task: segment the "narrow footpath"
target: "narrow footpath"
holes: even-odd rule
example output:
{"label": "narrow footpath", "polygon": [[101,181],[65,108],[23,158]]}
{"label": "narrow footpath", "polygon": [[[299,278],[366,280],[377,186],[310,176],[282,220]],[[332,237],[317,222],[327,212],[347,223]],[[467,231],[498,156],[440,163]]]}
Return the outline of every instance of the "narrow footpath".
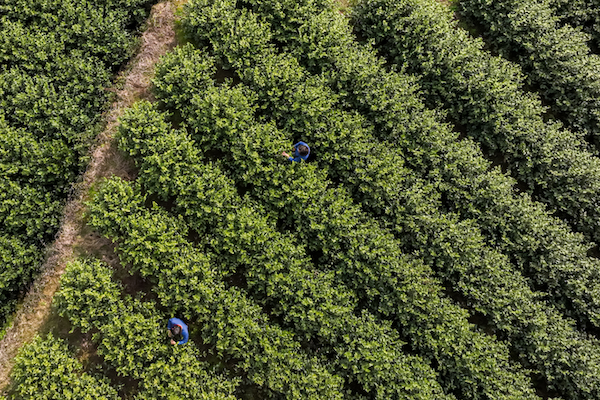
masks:
{"label": "narrow footpath", "polygon": [[86,236],[82,216],[84,209],[84,203],[92,185],[101,178],[114,175],[129,179],[134,179],[132,166],[121,157],[112,138],[117,129],[119,116],[136,101],[142,99],[151,99],[150,82],[154,72],[154,67],[160,56],[172,49],[177,42],[174,28],[176,1],[165,1],[154,6],[148,19],[146,31],[142,34],[140,47],[136,56],[130,61],[116,81],[123,82],[121,89],[115,89],[116,99],[105,116],[105,128],[97,139],[96,146],[93,150],[90,163],[81,183],[77,185],[75,197],[67,203],[56,241],[47,250],[47,257],[39,275],[17,311],[12,324],[5,336],[0,342],[0,395],[4,394],[8,385],[14,357],[22,345],[32,340],[36,334],[47,321],[50,314],[52,299],[59,286],[59,281],[67,263],[76,257],[78,253],[86,253],[86,249],[94,247],[94,237]]}

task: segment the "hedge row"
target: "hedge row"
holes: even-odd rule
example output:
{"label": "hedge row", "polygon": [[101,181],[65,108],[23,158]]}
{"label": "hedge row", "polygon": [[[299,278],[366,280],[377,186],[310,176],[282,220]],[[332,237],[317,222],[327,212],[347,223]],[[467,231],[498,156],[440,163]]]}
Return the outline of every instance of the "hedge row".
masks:
{"label": "hedge row", "polygon": [[[446,250],[436,250],[440,244],[432,246],[429,239],[439,236],[439,232],[427,234],[437,218],[437,229],[449,231],[457,223],[455,214],[440,212],[443,194],[430,181],[418,178],[416,173],[407,167],[396,150],[384,144],[375,143],[374,132],[365,126],[365,121],[353,113],[340,111],[334,94],[318,79],[310,78],[293,60],[269,54],[265,47],[261,53],[256,44],[249,55],[240,50],[219,52],[226,63],[242,66],[236,70],[242,80],[258,93],[260,108],[268,111],[268,118],[274,118],[278,124],[298,137],[308,139],[314,144],[321,164],[326,163],[334,179],[348,183],[352,188],[353,196],[373,212],[387,215],[402,238],[403,243],[443,255]],[[567,284],[561,278],[551,283],[560,290],[551,289],[552,295],[563,309],[575,303],[576,315],[583,320],[589,319],[597,325],[600,301],[597,297],[598,282],[579,275],[572,277],[569,269]],[[169,91],[164,91],[163,74],[173,74],[167,70],[182,69],[174,64],[170,64],[163,69],[158,69],[157,92],[159,98],[166,98],[165,104],[171,105]],[[170,86],[182,93],[194,91],[197,87],[180,75],[168,77]],[[480,242],[479,247],[484,246],[478,236],[476,227],[470,227],[461,242]],[[586,266],[588,276],[598,276],[598,271],[592,271]],[[204,39],[213,37],[213,42],[219,42],[217,35],[204,35]],[[460,254],[462,246],[457,243],[453,248]],[[301,32],[310,37],[310,28],[305,28]],[[335,29],[331,36],[344,37]],[[226,40],[236,41],[235,35]],[[500,256],[490,254],[491,259]],[[266,32],[259,37],[268,37]],[[336,26],[331,23],[323,26]],[[441,244],[445,247],[454,245]]]}
{"label": "hedge row", "polygon": [[[31,281],[44,255],[44,247],[54,239],[65,200],[71,193],[73,184],[86,166],[88,149],[101,121],[100,114],[105,110],[109,94],[105,89],[110,83],[111,76],[133,51],[136,43],[131,31],[146,17],[148,0],[127,0],[98,3],[92,1],[68,0],[16,0],[0,4],[0,171],[2,177],[0,184],[0,229],[8,239],[37,250],[37,257],[20,258],[23,263],[11,262],[0,266],[0,275],[15,275],[0,287],[0,327],[4,325],[19,295]],[[0,256],[3,260],[10,258],[10,253],[3,252]]]}
{"label": "hedge row", "polygon": [[[332,275],[315,270],[303,246],[295,243],[291,235],[279,233],[258,206],[240,198],[235,188],[215,164],[204,164],[199,151],[185,132],[171,130],[164,117],[146,103],[140,103],[122,118],[119,133],[120,148],[134,157],[140,171],[138,180],[150,193],[174,202],[174,208],[199,235],[206,235],[209,248],[231,274],[244,277],[248,290],[266,308],[305,341],[313,342],[319,353],[327,354],[337,373],[352,383],[358,383],[375,398],[431,399],[444,397],[433,370],[417,357],[404,355],[402,348],[404,344],[387,323],[378,323],[374,315],[357,310],[358,301],[345,286],[334,285]],[[189,61],[194,61],[199,57],[188,57],[190,48],[185,46],[183,51],[175,49]]]}
{"label": "hedge row", "polygon": [[[510,255],[513,263],[524,269],[526,275],[540,288],[549,293],[557,293],[557,298],[572,299],[580,314],[586,313],[595,296],[600,267],[598,260],[588,257],[587,252],[591,246],[582,240],[581,235],[572,233],[563,222],[550,216],[542,206],[533,202],[526,194],[516,194],[513,180],[501,174],[497,168],[491,169],[475,145],[469,140],[459,140],[457,135],[438,122],[436,114],[425,109],[419,98],[415,94],[416,86],[407,75],[385,71],[383,63],[368,46],[357,44],[350,32],[347,20],[323,3],[274,2],[256,3],[254,8],[270,21],[272,35],[280,45],[294,52],[303,65],[321,76],[325,75],[330,86],[334,88],[341,102],[351,109],[358,109],[374,125],[373,134],[404,156],[405,164],[440,191],[440,204],[442,209],[460,214],[462,218],[473,219],[489,241],[501,252]],[[433,195],[428,202],[437,199]]]}
{"label": "hedge row", "polygon": [[152,213],[144,208],[144,197],[136,193],[130,184],[114,178],[106,182],[90,204],[89,225],[119,244],[117,251],[123,264],[128,265],[155,284],[155,290],[161,305],[176,315],[181,315],[194,323],[200,332],[203,340],[215,348],[218,357],[231,364],[255,384],[270,392],[270,396],[294,399],[344,398],[343,379],[329,372],[329,367],[322,357],[307,355],[291,332],[282,329],[270,321],[262,309],[240,289],[226,286],[222,279],[228,272],[219,267],[218,261],[194,248],[187,240],[188,228],[180,219],[170,218],[156,206]]}
{"label": "hedge row", "polygon": [[[247,185],[253,195],[259,196],[262,203],[278,215],[282,225],[297,230],[309,250],[324,253],[317,262],[320,267],[336,271],[336,280],[354,290],[372,311],[378,311],[388,317],[394,317],[410,345],[425,356],[436,360],[446,390],[461,390],[464,396],[479,396],[478,391],[507,395],[532,396],[526,378],[511,366],[507,359],[504,346],[474,332],[473,327],[466,322],[466,313],[440,296],[440,287],[427,267],[411,260],[398,251],[397,244],[389,234],[352,204],[345,190],[331,188],[323,173],[308,165],[298,165],[288,169],[282,166],[275,158],[283,159],[279,154],[287,143],[271,125],[256,124],[252,121],[243,87],[230,90],[215,88],[207,91],[195,90],[198,94],[189,101],[189,111],[182,120],[195,132],[194,138],[202,149],[216,151],[223,155],[223,168],[227,167],[240,185]],[[480,354],[484,348],[486,362],[474,354]],[[293,189],[298,185],[303,186],[301,192]],[[173,88],[174,93],[182,93],[181,89]],[[481,374],[481,367],[489,372]]]}
{"label": "hedge row", "polygon": [[523,90],[523,77],[519,69],[500,57],[495,57],[484,51],[482,40],[472,39],[468,33],[459,27],[450,10],[439,2],[424,0],[405,0],[401,1],[374,0],[362,2],[354,9],[355,27],[362,37],[374,39],[376,44],[391,62],[403,66],[409,72],[416,74],[430,107],[445,106],[453,120],[465,128],[469,136],[481,143],[491,158],[495,154],[500,154],[510,173],[525,185],[530,194],[561,213],[580,231],[595,240],[600,240],[600,212],[597,205],[600,201],[600,159],[590,152],[583,137],[561,128],[559,124],[544,121],[545,109],[538,98]]}
{"label": "hedge row", "polygon": [[458,12],[463,19],[480,30],[484,38],[492,50],[521,65],[526,75],[526,82],[528,86],[537,91],[550,106],[551,113],[563,120],[573,129],[586,131],[593,139],[596,145],[600,147],[600,55],[591,54],[587,42],[590,36],[568,25],[560,26],[559,19],[553,12],[550,0],[529,0],[525,1],[505,0],[461,0],[458,4]]}
{"label": "hedge row", "polygon": [[[0,5],[0,13],[5,21],[9,21],[25,28],[29,35],[49,35],[56,40],[54,44],[49,43],[43,44],[31,42],[30,37],[19,38],[14,35],[1,36],[3,41],[10,42],[17,39],[17,43],[28,43],[24,46],[0,46],[4,52],[14,52],[21,55],[25,67],[35,63],[43,64],[46,70],[53,67],[54,62],[45,51],[49,50],[64,49],[68,52],[74,50],[98,57],[105,65],[115,68],[132,55],[135,48],[135,41],[132,35],[132,30],[145,21],[150,4],[148,0],[113,0],[102,4],[86,1],[62,0],[14,0]],[[25,55],[33,55],[36,48],[45,52],[35,52],[37,58],[26,58]]]}
{"label": "hedge row", "polygon": [[[424,207],[427,201],[423,193],[414,194],[407,188],[415,189],[415,182],[404,178],[402,161],[385,147],[375,145],[369,132],[360,128],[360,120],[335,109],[330,92],[313,80],[306,80],[306,74],[292,60],[270,53],[266,47],[258,54],[256,44],[249,44],[253,49],[250,57],[238,50],[220,55],[227,59],[229,64],[242,66],[237,73],[259,92],[258,97],[271,117],[318,146],[320,166],[326,165],[333,178],[345,183],[369,206],[380,210],[394,226],[399,220],[404,226],[398,227],[404,243],[411,242],[425,259],[439,268],[441,275],[463,294],[474,307],[489,317],[497,331],[508,337],[526,365],[538,369],[556,387],[573,396],[592,395],[599,390],[595,383],[596,371],[600,365],[600,353],[595,343],[587,341],[551,307],[538,300],[539,295],[530,291],[526,281],[513,271],[506,258],[486,247],[475,226],[470,223],[459,223],[455,217],[440,212],[433,207]],[[201,124],[195,123],[194,109],[182,112],[182,118],[193,127]],[[180,76],[181,86],[177,92],[197,92],[199,88],[189,87]],[[227,40],[236,43],[235,31],[226,25],[222,30],[228,33]],[[193,26],[203,33],[217,31],[210,25]],[[243,24],[243,17],[233,15],[237,25]],[[241,112],[237,111],[237,119],[249,119],[240,117]],[[222,38],[210,37],[216,43]],[[266,32],[259,37],[269,37]],[[195,104],[193,97],[188,104]],[[252,109],[245,111],[251,116]],[[220,7],[221,16],[226,15]],[[211,12],[202,12],[203,17]],[[243,66],[250,66],[247,72]],[[415,241],[415,231],[419,232]]]}
{"label": "hedge row", "polygon": [[54,305],[61,316],[67,317],[75,328],[79,328],[82,332],[93,331],[98,353],[117,374],[138,381],[136,400],[164,400],[176,398],[221,399],[234,400],[233,393],[238,382],[210,372],[208,363],[201,361],[202,354],[191,341],[181,346],[174,346],[170,344],[166,334],[167,317],[161,315],[153,302],[145,302],[123,295],[121,285],[112,279],[112,270],[98,261],[78,261],[69,264],[61,278],[61,288],[54,298]]}
{"label": "hedge row", "polygon": [[554,14],[558,17],[561,24],[568,24],[574,27],[581,29],[592,37],[589,44],[593,52],[600,53],[600,2],[597,0],[550,0],[548,4],[552,9]]}
{"label": "hedge row", "polygon": [[37,337],[30,343],[22,347],[15,359],[15,364],[11,373],[12,385],[8,399],[37,400],[74,399],[101,400],[118,400],[117,391],[104,379],[100,379],[82,371],[84,366],[72,356],[66,343],[49,333],[46,338]]}
{"label": "hedge row", "polygon": [[[230,149],[228,170],[240,184],[251,185],[253,196],[277,215],[283,226],[296,232],[310,251],[322,252],[318,265],[328,271],[333,271],[337,280],[355,291],[371,312],[381,312],[384,317],[395,319],[398,327],[409,343],[420,354],[437,362],[445,391],[460,390],[463,397],[472,396],[472,391],[493,392],[509,396],[515,393],[525,397],[532,396],[525,377],[509,363],[505,347],[476,332],[474,327],[466,322],[467,313],[452,304],[441,293],[441,285],[432,276],[432,271],[421,263],[402,254],[392,235],[355,206],[345,190],[336,188],[314,167],[287,168],[272,158],[289,142],[279,135],[273,126],[249,126],[233,123],[246,132],[240,135],[222,136],[227,130],[209,131],[214,126],[212,110],[202,109],[204,104],[197,104],[197,117],[187,119],[194,132],[194,138],[205,137],[200,146],[221,150]],[[221,103],[225,109],[245,102],[236,89],[231,94],[219,89],[205,93],[205,107],[210,108]],[[240,159],[244,153],[254,155],[247,163]],[[269,161],[263,162],[256,159],[263,157]]]}
{"label": "hedge row", "polygon": [[0,136],[3,140],[0,144],[0,171],[3,178],[46,189],[61,193],[68,191],[70,182],[76,179],[75,170],[65,169],[65,165],[72,166],[77,163],[76,155],[66,142],[60,139],[47,139],[41,140],[27,130],[10,127],[5,121],[0,119]]}
{"label": "hedge row", "polygon": [[[41,260],[41,255],[37,246],[25,243],[17,237],[5,234],[0,234],[0,316],[4,317],[8,315],[14,310],[20,289],[30,282],[35,272],[35,268]],[[2,331],[4,330],[0,329],[0,336],[3,336]]]}

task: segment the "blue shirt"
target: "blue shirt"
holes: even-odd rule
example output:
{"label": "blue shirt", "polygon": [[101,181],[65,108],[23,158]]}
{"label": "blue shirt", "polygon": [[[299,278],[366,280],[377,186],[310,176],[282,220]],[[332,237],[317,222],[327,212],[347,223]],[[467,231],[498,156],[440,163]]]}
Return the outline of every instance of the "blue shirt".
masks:
{"label": "blue shirt", "polygon": [[183,337],[183,339],[176,344],[180,344],[179,345],[187,343],[189,338],[188,327],[183,321],[177,318],[173,318],[169,319],[167,328],[170,330],[173,326],[178,325],[181,327],[181,333]]}
{"label": "blue shirt", "polygon": [[[289,157],[288,160],[292,161],[299,162],[302,160],[306,161],[308,157],[310,154],[310,149],[308,145],[304,142],[300,141],[292,147],[294,147],[293,157]],[[298,151],[298,149],[297,149],[299,145],[303,145],[307,147],[308,149],[308,154],[305,156],[301,156]]]}

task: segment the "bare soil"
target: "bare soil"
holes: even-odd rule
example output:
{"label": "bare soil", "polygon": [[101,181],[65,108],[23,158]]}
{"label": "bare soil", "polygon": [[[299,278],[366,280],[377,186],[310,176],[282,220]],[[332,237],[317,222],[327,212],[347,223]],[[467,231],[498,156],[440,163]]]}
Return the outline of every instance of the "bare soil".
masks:
{"label": "bare soil", "polygon": [[[156,4],[152,9],[136,56],[125,67],[116,81],[121,83],[120,88],[108,89],[116,93],[116,99],[105,116],[105,128],[98,137],[91,154],[91,161],[81,183],[76,186],[74,198],[67,203],[56,241],[48,248],[46,260],[38,277],[16,312],[14,319],[5,336],[0,342],[0,394],[5,393],[10,381],[10,373],[15,356],[22,345],[32,340],[37,333],[50,331],[49,325],[64,324],[52,311],[51,306],[52,299],[59,286],[60,277],[69,261],[82,254],[92,254],[113,265],[118,262],[111,243],[86,228],[82,218],[85,208],[84,203],[89,195],[90,188],[103,177],[118,176],[128,179],[135,179],[135,170],[132,164],[120,154],[112,138],[118,126],[118,119],[125,109],[140,99],[152,99],[150,87],[154,66],[160,57],[176,45],[175,24],[175,8],[183,2],[179,0],[173,0]],[[80,338],[78,345],[84,359],[90,346],[85,338]]]}

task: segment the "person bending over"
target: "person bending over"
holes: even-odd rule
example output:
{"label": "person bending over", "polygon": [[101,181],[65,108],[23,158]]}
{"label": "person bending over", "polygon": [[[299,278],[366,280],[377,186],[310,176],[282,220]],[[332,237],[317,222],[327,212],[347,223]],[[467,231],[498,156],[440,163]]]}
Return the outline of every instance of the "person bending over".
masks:
{"label": "person bending over", "polygon": [[173,346],[177,344],[181,345],[187,343],[189,338],[188,326],[181,320],[176,318],[169,319],[167,327],[168,331],[168,335],[171,340],[170,341]]}
{"label": "person bending over", "polygon": [[301,141],[293,146],[293,152],[292,156],[285,152],[282,153],[283,156],[287,157],[289,161],[295,162],[306,161],[310,153],[310,149],[308,145]]}

